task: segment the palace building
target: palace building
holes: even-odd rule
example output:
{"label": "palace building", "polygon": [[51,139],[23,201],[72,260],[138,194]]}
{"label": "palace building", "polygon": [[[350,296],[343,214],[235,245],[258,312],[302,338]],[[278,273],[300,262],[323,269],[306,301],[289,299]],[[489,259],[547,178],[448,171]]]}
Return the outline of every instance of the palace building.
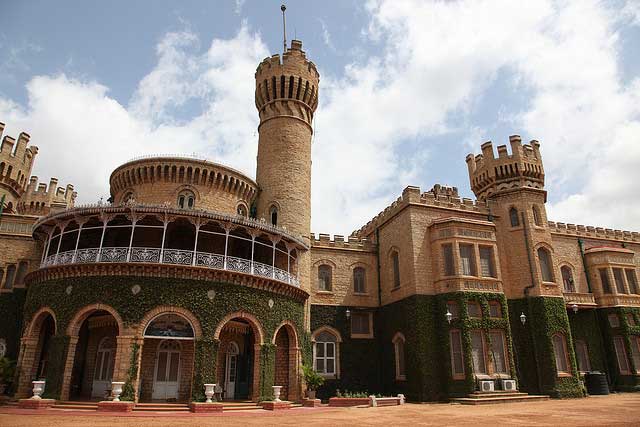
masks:
{"label": "palace building", "polygon": [[58,187],[56,178],[44,185],[30,175],[38,149],[29,145],[29,134],[3,138],[0,155],[0,196],[5,196],[0,225],[0,351],[18,363],[15,397],[30,397],[32,379],[46,379],[45,396],[61,400],[104,399],[114,381],[125,382],[123,398],[137,402],[202,400],[204,383],[217,383],[223,399],[257,401],[272,398],[272,385],[281,385],[283,398],[298,402],[305,393],[301,364],[308,364],[326,379],[317,394],[324,399],[343,391],[406,395],[412,402],[460,398],[479,390],[520,391],[557,397],[583,397],[582,374],[592,371],[604,372],[612,390],[640,390],[640,289],[636,272],[640,263],[640,233],[556,222],[547,219],[545,174],[538,140],[525,143],[515,134],[507,145],[482,144],[480,154],[466,156],[470,185],[478,200],[460,198],[456,188],[435,185],[427,191],[408,185],[397,200],[348,237],[311,233],[311,158],[312,124],[319,97],[319,73],[302,49],[302,42],[294,40],[285,53],[264,59],[255,72],[255,104],[260,118],[256,179],[221,164],[184,156],[144,156],[121,165],[110,174],[110,202],[74,207],[74,186]]}

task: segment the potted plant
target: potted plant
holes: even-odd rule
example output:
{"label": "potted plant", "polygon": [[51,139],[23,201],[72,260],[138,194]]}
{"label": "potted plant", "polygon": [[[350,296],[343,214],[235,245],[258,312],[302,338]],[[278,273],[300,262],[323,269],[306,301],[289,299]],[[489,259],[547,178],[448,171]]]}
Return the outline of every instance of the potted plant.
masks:
{"label": "potted plant", "polygon": [[12,383],[15,371],[15,362],[6,357],[2,357],[0,360],[0,395],[4,394],[7,387]]}
{"label": "potted plant", "polygon": [[309,399],[316,399],[316,391],[319,387],[323,385],[325,379],[319,374],[311,367],[307,365],[303,365],[304,380],[307,386],[307,393]]}

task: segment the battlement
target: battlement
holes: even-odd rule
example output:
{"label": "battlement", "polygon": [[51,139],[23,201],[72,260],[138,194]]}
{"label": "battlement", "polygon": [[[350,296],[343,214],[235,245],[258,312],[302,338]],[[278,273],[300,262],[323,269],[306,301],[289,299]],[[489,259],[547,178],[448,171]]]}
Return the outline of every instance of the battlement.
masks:
{"label": "battlement", "polygon": [[310,125],[318,103],[318,94],[319,74],[314,63],[308,60],[305,53],[302,49],[302,41],[293,40],[290,47],[282,56],[278,54],[264,59],[257,68],[255,75],[256,80],[255,103],[260,115],[261,123],[276,116],[291,116],[300,118]]}
{"label": "battlement", "polygon": [[37,176],[31,176],[25,192],[18,204],[18,211],[22,214],[41,215],[45,215],[74,207],[75,200],[77,195],[72,184],[67,184],[66,187],[58,187],[58,178],[51,178],[48,187],[46,183],[40,183]]}
{"label": "battlement", "polygon": [[522,144],[520,135],[511,135],[509,139],[511,151],[509,155],[506,144],[497,147],[498,157],[494,153],[492,141],[485,142],[481,147],[482,153],[477,155],[468,154],[466,158],[471,187],[477,198],[483,200],[494,194],[523,187],[543,190],[544,186],[544,170],[540,150],[540,144],[537,140],[533,140],[528,144]]}
{"label": "battlement", "polygon": [[[5,135],[0,142],[0,185],[10,191],[12,198],[17,199],[24,193],[27,183],[27,179],[30,175],[32,168],[34,159],[38,152],[37,146],[28,146],[30,135],[24,132],[20,132],[17,140],[9,135]],[[0,135],[1,137],[5,127],[5,123],[0,123]]]}
{"label": "battlement", "polygon": [[640,233],[638,232],[627,231],[591,226],[579,225],[568,223],[548,221],[549,232],[556,234],[565,234],[579,237],[603,239],[627,242],[640,242]]}
{"label": "battlement", "polygon": [[490,214],[488,202],[478,200],[474,201],[468,198],[459,198],[457,187],[448,187],[437,184],[430,190],[422,193],[420,187],[409,186],[404,189],[401,196],[362,227],[351,234],[352,237],[357,237],[361,238],[371,235],[377,227],[381,225],[396,214],[401,210],[410,204],[427,206],[481,214],[486,215]]}
{"label": "battlement", "polygon": [[311,233],[310,238],[312,248],[321,248],[344,249],[367,251],[371,252],[376,250],[376,245],[368,239],[351,236],[346,238],[341,235],[334,235],[332,240],[330,234],[320,233],[317,237],[315,233]]}

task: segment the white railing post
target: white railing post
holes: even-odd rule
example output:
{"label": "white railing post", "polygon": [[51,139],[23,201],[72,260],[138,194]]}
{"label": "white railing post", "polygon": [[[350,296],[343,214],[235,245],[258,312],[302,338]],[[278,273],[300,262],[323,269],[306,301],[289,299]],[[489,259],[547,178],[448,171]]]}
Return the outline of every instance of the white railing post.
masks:
{"label": "white railing post", "polygon": [[227,270],[227,260],[228,250],[229,230],[227,229],[225,229],[225,249],[224,254],[223,269],[226,270]]}
{"label": "white railing post", "polygon": [[168,219],[165,218],[165,220],[163,223],[163,232],[161,246],[159,262],[161,265],[164,261],[163,262],[164,253],[164,248],[166,232],[168,224]]}
{"label": "white railing post", "polygon": [[45,246],[45,249],[43,257],[43,262],[47,259],[53,234],[55,230],[55,226],[49,234],[48,232],[48,238],[47,242]]}
{"label": "white railing post", "polygon": [[58,257],[60,249],[63,236],[64,230],[66,227],[66,223],[65,225],[61,227],[60,231],[59,240],[57,247],[55,259],[55,263],[57,264]]}
{"label": "white railing post", "polygon": [[108,221],[105,216],[103,220],[103,228],[100,242],[100,246],[99,246],[97,255],[96,262],[101,262],[101,256],[103,247],[103,243],[107,226]]}
{"label": "white railing post", "polygon": [[196,231],[194,247],[193,252],[192,266],[195,266],[196,264],[196,258],[197,250],[198,238],[200,225],[199,222],[196,226]]}
{"label": "white railing post", "polygon": [[135,227],[137,220],[137,219],[133,213],[132,214],[132,219],[131,234],[128,248],[127,249],[126,262],[130,262],[130,258],[133,240],[134,235],[135,231]]}
{"label": "white railing post", "polygon": [[255,241],[255,237],[256,236],[252,235],[252,239],[251,254],[251,273],[253,276],[254,272],[254,255]]}
{"label": "white railing post", "polygon": [[272,278],[275,278],[275,266],[276,248],[276,243],[274,242],[272,242],[273,251],[272,262]]}
{"label": "white railing post", "polygon": [[78,248],[79,244],[80,236],[84,222],[83,224],[82,222],[79,226],[77,239],[76,242],[74,250],[73,258],[72,259],[72,263],[75,263],[76,261]]}

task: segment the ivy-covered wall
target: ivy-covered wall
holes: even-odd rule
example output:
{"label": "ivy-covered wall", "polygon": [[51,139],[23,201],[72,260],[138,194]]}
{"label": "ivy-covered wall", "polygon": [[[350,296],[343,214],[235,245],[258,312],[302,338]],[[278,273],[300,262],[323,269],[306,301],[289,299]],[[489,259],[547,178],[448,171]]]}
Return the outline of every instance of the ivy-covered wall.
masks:
{"label": "ivy-covered wall", "polygon": [[[340,372],[340,378],[336,380],[326,380],[324,384],[317,392],[318,398],[327,399],[335,395],[336,389],[354,391],[366,391],[370,393],[381,393],[379,376],[382,368],[379,363],[380,357],[377,339],[351,339],[350,322],[346,316],[346,311],[349,307],[337,306],[311,305],[311,332],[324,325],[333,326],[340,334],[343,341],[339,344]],[[378,315],[374,312],[373,317],[375,326]],[[350,308],[352,312],[355,308]]]}
{"label": "ivy-covered wall", "polygon": [[592,371],[607,372],[608,370],[606,359],[606,355],[603,351],[604,347],[604,342],[602,338],[601,326],[596,309],[591,310],[579,310],[577,313],[569,312],[568,316],[570,323],[574,346],[575,350],[575,342],[579,340],[584,341],[587,347],[590,365]]}
{"label": "ivy-covered wall", "polygon": [[[70,278],[32,284],[29,288],[24,305],[25,319],[30,319],[39,308],[45,306],[51,307],[56,315],[58,331],[66,331],[70,321],[79,310],[88,305],[98,303],[109,305],[119,313],[126,326],[138,324],[149,311],[158,306],[169,305],[183,308],[190,311],[199,321],[203,331],[203,337],[196,341],[193,392],[193,399],[202,400],[202,384],[215,378],[216,353],[217,349],[213,339],[215,329],[225,316],[232,312],[243,311],[254,315],[260,323],[265,334],[265,344],[269,344],[277,328],[285,319],[297,326],[297,332],[303,346],[308,346],[309,342],[303,330],[304,304],[285,296],[262,290],[227,283],[167,278],[107,276],[103,277]],[[63,365],[50,365],[48,369],[48,388],[53,397],[61,391],[58,385],[53,386],[62,376]],[[262,357],[261,369],[262,389],[273,382],[273,368],[268,351]],[[134,295],[131,288],[135,285],[140,285],[140,291]],[[213,300],[207,296],[210,290],[216,291]],[[269,299],[273,300],[273,306],[269,307]],[[303,349],[304,354],[309,354],[309,349]]]}
{"label": "ivy-covered wall", "polygon": [[[627,358],[631,374],[632,372],[640,372],[640,367],[636,367],[632,355],[632,339],[636,339],[640,334],[640,309],[636,308],[622,307],[599,309],[598,311],[603,338],[607,354],[607,360],[610,385],[614,390],[625,391],[640,391],[640,375],[629,374],[625,375],[621,374],[618,364],[614,342],[614,336],[622,336],[624,339]],[[609,320],[609,315],[616,315],[619,323],[618,327],[612,326]],[[626,316],[630,314],[633,317],[635,325],[631,324]]]}
{"label": "ivy-covered wall", "polygon": [[9,293],[0,293],[0,311],[2,318],[0,325],[0,338],[6,339],[7,348],[7,352],[6,356],[13,360],[17,359],[19,350],[22,326],[23,324],[23,311],[26,294],[26,289],[22,289],[18,288]]}
{"label": "ivy-covered wall", "polygon": [[[549,395],[553,397],[582,397],[583,393],[578,374],[574,350],[571,344],[573,341],[565,304],[564,298],[542,297],[508,300],[510,318],[517,365],[520,376],[520,386],[521,390],[532,393]],[[561,333],[565,336],[571,376],[561,377],[557,373],[552,342],[552,336],[556,333]],[[523,326],[520,321],[521,312],[525,314],[527,322]]]}

